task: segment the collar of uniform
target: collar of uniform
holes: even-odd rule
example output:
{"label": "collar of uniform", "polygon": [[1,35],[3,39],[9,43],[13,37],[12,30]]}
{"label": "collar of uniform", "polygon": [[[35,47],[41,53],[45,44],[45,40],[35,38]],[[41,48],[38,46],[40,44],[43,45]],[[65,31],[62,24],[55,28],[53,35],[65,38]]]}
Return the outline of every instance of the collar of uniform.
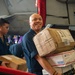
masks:
{"label": "collar of uniform", "polygon": [[36,32],[34,30],[31,29],[28,31],[32,32],[35,36],[36,34]]}

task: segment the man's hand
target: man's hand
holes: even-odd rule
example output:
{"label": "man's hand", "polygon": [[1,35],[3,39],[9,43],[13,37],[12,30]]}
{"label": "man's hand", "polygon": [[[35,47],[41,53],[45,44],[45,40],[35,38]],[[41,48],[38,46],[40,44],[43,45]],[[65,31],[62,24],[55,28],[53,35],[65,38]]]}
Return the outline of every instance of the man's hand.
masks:
{"label": "man's hand", "polygon": [[1,66],[7,67],[9,64],[9,62],[7,62],[3,61],[1,64]]}

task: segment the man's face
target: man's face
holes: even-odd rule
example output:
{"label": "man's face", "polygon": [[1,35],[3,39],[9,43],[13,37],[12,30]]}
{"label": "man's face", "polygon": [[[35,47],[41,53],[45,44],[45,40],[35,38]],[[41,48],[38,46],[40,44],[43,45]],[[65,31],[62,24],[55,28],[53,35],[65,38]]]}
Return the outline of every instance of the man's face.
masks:
{"label": "man's face", "polygon": [[30,22],[30,26],[34,31],[38,31],[42,28],[43,22],[42,17],[38,14],[34,14],[30,17],[30,20],[29,24]]}
{"label": "man's face", "polygon": [[4,25],[0,27],[1,30],[0,31],[3,35],[7,34],[9,29],[9,24],[5,23]]}

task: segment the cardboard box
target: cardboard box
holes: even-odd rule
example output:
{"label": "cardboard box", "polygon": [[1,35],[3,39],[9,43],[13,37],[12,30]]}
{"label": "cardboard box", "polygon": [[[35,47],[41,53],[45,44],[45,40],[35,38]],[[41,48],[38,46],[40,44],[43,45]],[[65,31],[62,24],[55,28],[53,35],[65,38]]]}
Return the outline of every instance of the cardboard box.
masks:
{"label": "cardboard box", "polygon": [[56,29],[50,28],[46,28],[44,29],[36,35],[34,36],[33,40],[36,46],[38,52],[40,56],[44,56],[52,52],[54,53],[58,53],[70,50],[74,48],[75,44],[75,42],[68,29]]}
{"label": "cardboard box", "polygon": [[56,47],[52,37],[51,36],[49,32],[49,29],[45,29],[43,30],[36,35],[33,39],[34,42],[36,46],[38,52],[40,56],[44,56],[50,53],[56,49]]}
{"label": "cardboard box", "polygon": [[57,43],[56,53],[67,51],[73,49],[75,45],[75,42],[69,30],[67,29],[57,29],[49,28],[49,30],[50,34],[55,42],[56,45]]}
{"label": "cardboard box", "polygon": [[16,69],[19,70],[26,71],[27,69],[26,65],[26,61],[23,59],[17,57],[13,55],[3,55],[1,56],[0,57],[1,62],[2,61],[6,61],[10,63],[8,66],[10,68]]}
{"label": "cardboard box", "polygon": [[[72,65],[69,65],[65,67],[52,67],[59,73],[65,75],[66,73],[66,75],[70,72],[68,71],[72,71],[73,69]],[[45,70],[45,69],[41,70],[43,71],[43,75],[52,75],[50,74]]]}
{"label": "cardboard box", "polygon": [[71,64],[75,62],[75,50],[71,50],[71,51],[62,52],[60,53],[49,56],[50,55],[46,56],[47,61],[53,66],[59,67],[63,67]]}
{"label": "cardboard box", "polygon": [[72,65],[69,65],[65,67],[53,67],[57,72],[63,74],[73,69]]}

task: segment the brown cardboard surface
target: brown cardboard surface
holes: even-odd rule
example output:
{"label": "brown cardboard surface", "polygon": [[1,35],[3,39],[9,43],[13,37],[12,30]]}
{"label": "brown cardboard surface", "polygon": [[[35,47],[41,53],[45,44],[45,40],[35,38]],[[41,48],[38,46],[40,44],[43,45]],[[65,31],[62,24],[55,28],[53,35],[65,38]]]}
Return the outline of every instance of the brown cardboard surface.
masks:
{"label": "brown cardboard surface", "polygon": [[1,61],[5,61],[9,62],[9,63],[8,67],[11,68],[15,69],[20,70],[26,71],[27,69],[26,65],[26,61],[23,59],[17,57],[13,55],[2,55],[1,57],[0,55],[0,59]]}
{"label": "brown cardboard surface", "polygon": [[49,30],[50,34],[57,45],[57,49],[55,49],[59,52],[61,52],[67,50],[72,50],[70,49],[74,48],[75,44],[75,42],[72,36],[71,35],[70,31],[67,29],[57,29],[49,28]]}
{"label": "brown cardboard surface", "polygon": [[49,33],[48,29],[45,29],[43,30],[39,33],[33,38],[35,44],[38,52],[40,56],[44,56],[49,53],[50,53],[56,49],[56,46],[53,40],[53,39]]}
{"label": "brown cardboard surface", "polygon": [[53,67],[57,72],[63,74],[73,69],[72,65],[69,65],[65,67]]}

